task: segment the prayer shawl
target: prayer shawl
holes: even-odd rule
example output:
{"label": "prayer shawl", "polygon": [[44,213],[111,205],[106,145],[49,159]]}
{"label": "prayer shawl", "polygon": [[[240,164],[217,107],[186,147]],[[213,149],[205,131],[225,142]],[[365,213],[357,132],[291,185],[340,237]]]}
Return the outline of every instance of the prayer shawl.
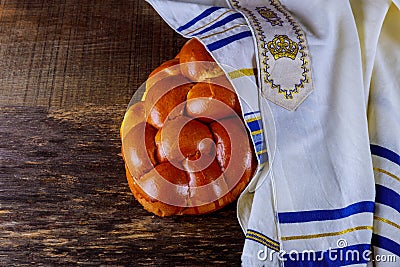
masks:
{"label": "prayer shawl", "polygon": [[229,77],[240,99],[244,119],[250,132],[259,163],[257,173],[239,199],[237,208],[238,218],[245,234],[242,262],[243,266],[398,266],[400,262],[400,8],[399,1],[379,0],[328,1],[314,0],[296,1],[292,0],[270,1],[208,0],[186,1],[147,0],[161,16],[175,31],[188,38],[198,38]]}

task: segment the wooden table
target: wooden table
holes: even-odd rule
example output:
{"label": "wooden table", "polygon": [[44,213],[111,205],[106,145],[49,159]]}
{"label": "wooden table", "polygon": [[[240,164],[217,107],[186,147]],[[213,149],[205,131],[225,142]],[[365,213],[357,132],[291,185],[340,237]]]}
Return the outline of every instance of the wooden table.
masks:
{"label": "wooden table", "polygon": [[208,216],[159,218],[143,210],[130,193],[125,177],[123,161],[120,152],[119,128],[126,107],[135,90],[146,78],[150,71],[167,59],[173,58],[185,41],[166,25],[149,5],[141,0],[106,0],[98,1],[76,0],[2,0],[0,6],[0,225],[0,266],[70,266],[103,265],[120,266],[155,265],[160,266],[239,265],[244,236],[236,220],[235,203]]}

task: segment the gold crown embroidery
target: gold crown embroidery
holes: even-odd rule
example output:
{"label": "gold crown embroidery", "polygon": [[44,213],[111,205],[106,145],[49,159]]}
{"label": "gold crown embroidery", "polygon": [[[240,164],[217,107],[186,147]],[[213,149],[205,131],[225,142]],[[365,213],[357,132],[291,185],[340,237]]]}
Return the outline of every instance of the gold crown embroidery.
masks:
{"label": "gold crown embroidery", "polygon": [[267,45],[269,50],[274,57],[275,61],[276,60],[283,57],[287,57],[293,60],[295,59],[298,52],[299,48],[297,43],[289,39],[288,36],[284,35],[276,35]]}
{"label": "gold crown embroidery", "polygon": [[282,26],[283,24],[282,20],[281,19],[275,12],[270,9],[266,7],[256,7],[257,12],[273,26]]}

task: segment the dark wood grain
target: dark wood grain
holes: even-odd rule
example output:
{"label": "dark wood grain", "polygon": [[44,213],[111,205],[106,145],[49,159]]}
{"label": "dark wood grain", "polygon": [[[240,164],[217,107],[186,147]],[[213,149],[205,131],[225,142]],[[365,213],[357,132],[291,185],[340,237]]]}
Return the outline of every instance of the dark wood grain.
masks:
{"label": "dark wood grain", "polygon": [[2,0],[0,10],[0,51],[1,105],[18,105],[41,106],[54,108],[77,106],[87,103],[102,105],[125,104],[139,85],[144,82],[149,72],[162,62],[175,56],[185,40],[168,27],[149,5],[143,1],[90,1],[70,0],[66,1],[32,0]]}
{"label": "dark wood grain", "polygon": [[145,265],[168,266],[239,265],[244,238],[236,218],[235,203],[211,215],[158,218],[145,211],[131,195],[125,178],[124,165],[120,152],[119,127],[126,107],[132,95],[151,70],[162,62],[175,56],[185,40],[172,31],[145,1],[98,1],[2,0],[0,6],[0,238],[0,266],[141,266]]}

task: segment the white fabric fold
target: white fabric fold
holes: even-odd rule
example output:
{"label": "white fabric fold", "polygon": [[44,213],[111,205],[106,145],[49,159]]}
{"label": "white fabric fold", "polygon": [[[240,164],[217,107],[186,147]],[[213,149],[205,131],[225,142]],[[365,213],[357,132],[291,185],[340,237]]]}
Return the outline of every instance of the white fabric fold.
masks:
{"label": "white fabric fold", "polygon": [[398,266],[400,261],[400,139],[400,34],[399,30],[400,20],[400,7],[397,0],[397,6],[393,3],[389,8],[384,19],[377,44],[371,80],[368,113],[369,131],[376,188],[376,207],[374,217],[374,230],[372,242],[374,253],[380,256],[395,256],[389,261],[376,262],[376,266]]}

